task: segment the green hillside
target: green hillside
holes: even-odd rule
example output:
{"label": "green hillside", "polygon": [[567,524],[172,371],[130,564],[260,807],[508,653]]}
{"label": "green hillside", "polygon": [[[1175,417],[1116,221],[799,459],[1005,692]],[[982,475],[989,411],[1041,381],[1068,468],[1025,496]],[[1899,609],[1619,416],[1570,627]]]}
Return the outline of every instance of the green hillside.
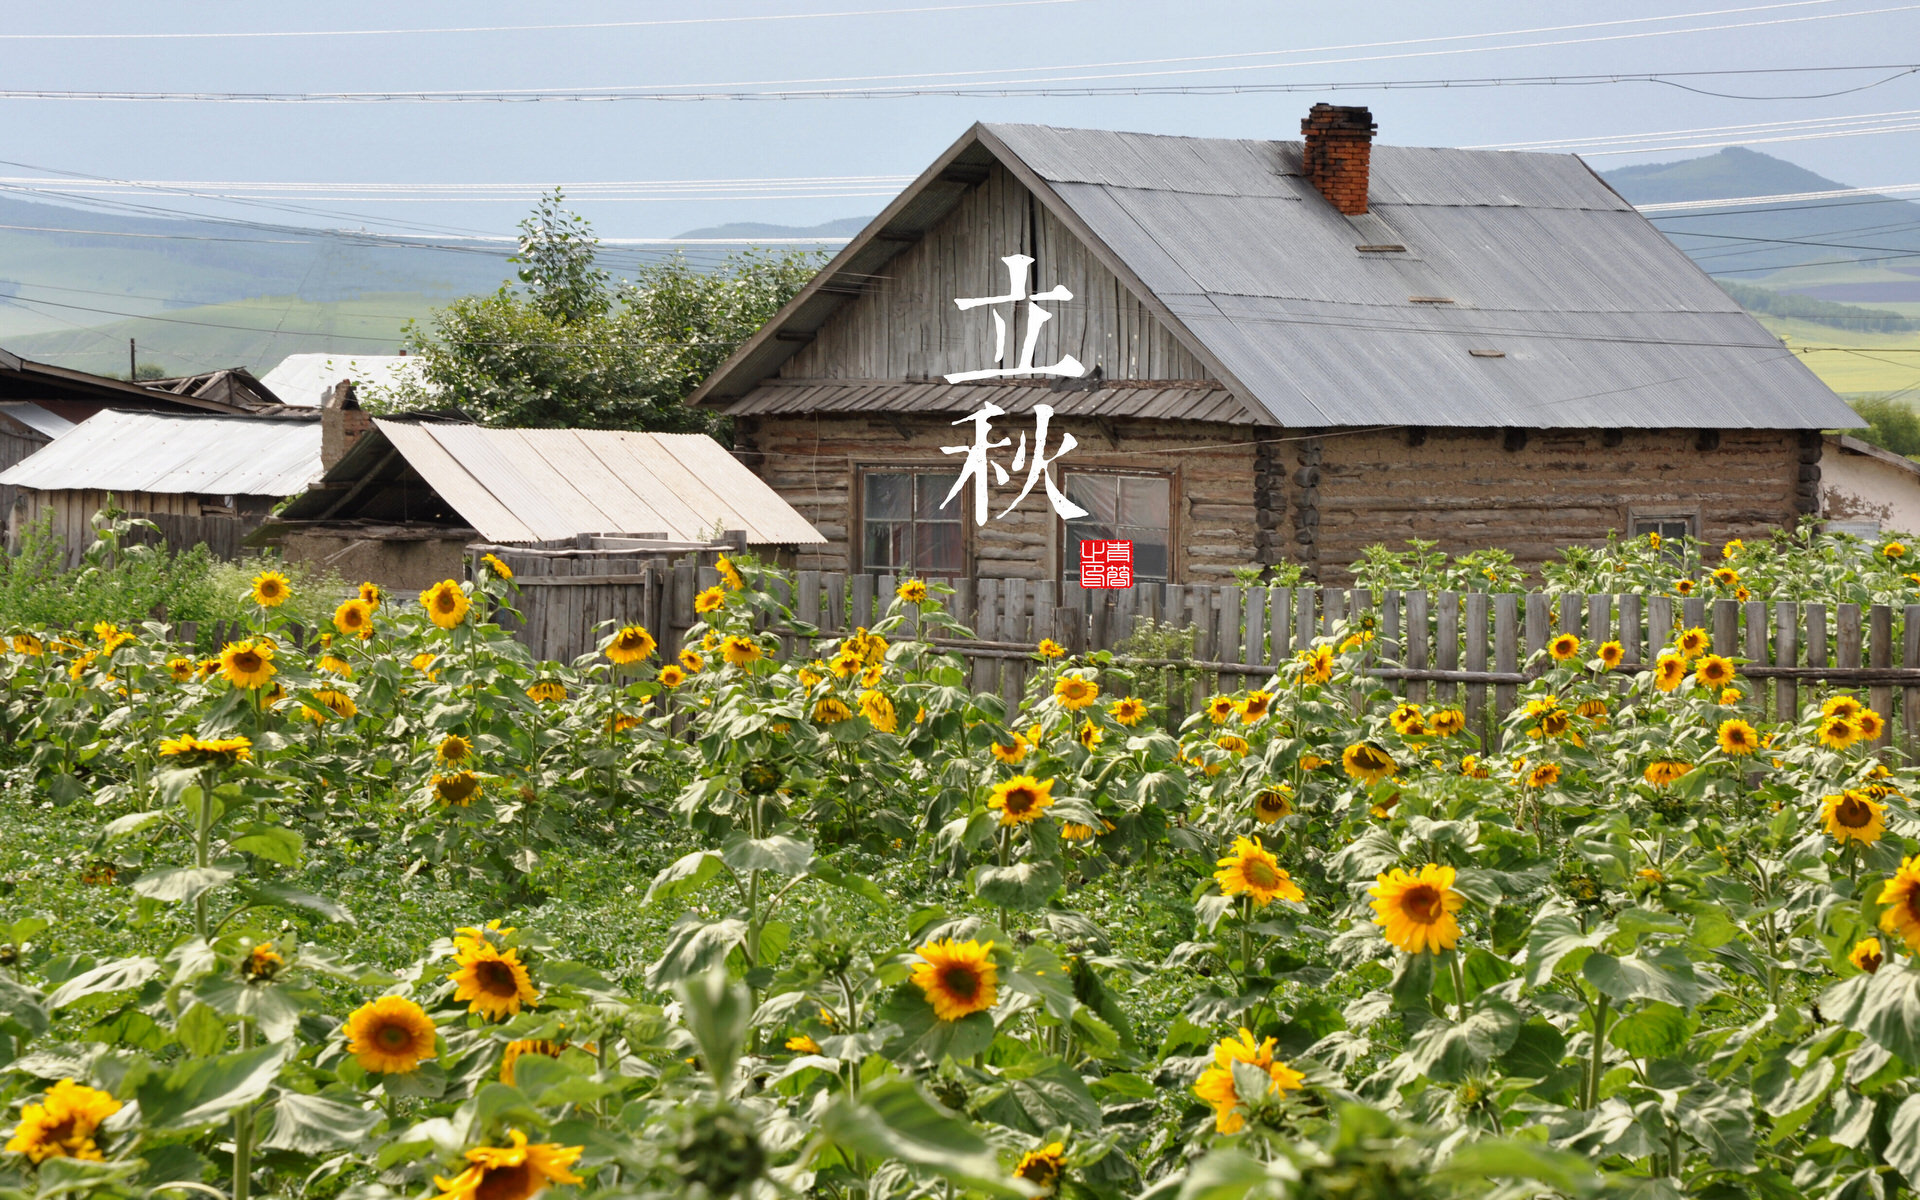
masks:
{"label": "green hillside", "polygon": [[316,303],[289,296],[262,297],[229,303],[167,310],[152,319],[116,321],[98,326],[6,338],[6,348],[25,357],[92,372],[125,373],[128,337],[136,338],[140,363],[157,363],[172,375],[242,364],[258,374],[270,369],[289,353],[391,354],[398,349],[401,329],[407,319],[427,317],[445,299],[416,293],[375,293],[356,299]]}

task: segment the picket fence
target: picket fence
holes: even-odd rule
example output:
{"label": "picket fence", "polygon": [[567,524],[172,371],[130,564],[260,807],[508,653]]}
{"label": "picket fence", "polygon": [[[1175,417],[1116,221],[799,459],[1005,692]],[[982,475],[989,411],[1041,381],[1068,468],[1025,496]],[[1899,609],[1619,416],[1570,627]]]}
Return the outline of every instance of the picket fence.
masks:
{"label": "picket fence", "polygon": [[[1508,593],[1142,584],[1129,589],[1081,589],[1077,584],[965,578],[927,581],[952,590],[938,598],[972,637],[931,639],[943,649],[966,657],[973,689],[1018,700],[1036,669],[1035,644],[1048,637],[1075,653],[1122,650],[1144,621],[1191,631],[1191,649],[1165,658],[1117,653],[1116,663],[1136,672],[1160,672],[1171,723],[1199,706],[1210,693],[1258,686],[1316,639],[1362,627],[1372,630],[1364,671],[1408,700],[1463,707],[1473,728],[1488,736],[1516,703],[1520,687],[1545,669],[1537,655],[1558,632],[1575,633],[1590,649],[1606,639],[1622,642],[1625,673],[1644,669],[1682,628],[1706,628],[1715,652],[1736,659],[1768,717],[1799,713],[1805,689],[1865,689],[1866,700],[1888,723],[1881,743],[1920,752],[1920,606],[1714,600],[1665,596]],[[694,596],[717,581],[710,550],[674,563],[607,565],[586,560],[564,567],[533,567],[571,573],[545,583],[518,577],[519,636],[539,658],[563,661],[591,652],[613,623],[645,623],[668,655],[678,652],[695,622]],[[815,654],[814,645],[885,617],[899,581],[891,575],[800,572],[779,587],[795,623],[776,626],[782,657]]]}

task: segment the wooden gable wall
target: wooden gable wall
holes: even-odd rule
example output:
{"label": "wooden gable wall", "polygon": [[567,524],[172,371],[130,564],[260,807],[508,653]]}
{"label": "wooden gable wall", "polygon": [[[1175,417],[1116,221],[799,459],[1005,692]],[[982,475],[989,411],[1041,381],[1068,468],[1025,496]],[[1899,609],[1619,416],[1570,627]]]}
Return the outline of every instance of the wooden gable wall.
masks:
{"label": "wooden gable wall", "polygon": [[[1033,362],[1045,366],[1070,353],[1089,369],[1099,365],[1109,379],[1204,380],[1210,373],[1118,278],[1020,182],[997,162],[955,209],[918,242],[893,259],[865,292],[834,313],[812,342],[787,362],[779,374],[786,379],[922,379],[993,366],[994,328],[988,309],[958,310],[955,298],[1006,295],[1009,279],[1001,258],[1018,252],[1035,258],[1029,290],[1041,292],[1063,283],[1075,299],[1041,305],[1054,316],[1044,327]],[[1018,323],[1009,318],[1008,365],[1016,361],[1025,336],[1024,313]]]}

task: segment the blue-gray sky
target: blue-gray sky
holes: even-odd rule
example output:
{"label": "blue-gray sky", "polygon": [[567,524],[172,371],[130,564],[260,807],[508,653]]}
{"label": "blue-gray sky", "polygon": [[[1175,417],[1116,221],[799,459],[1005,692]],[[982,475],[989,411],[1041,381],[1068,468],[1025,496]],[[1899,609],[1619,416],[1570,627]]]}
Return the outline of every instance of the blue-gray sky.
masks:
{"label": "blue-gray sky", "polygon": [[[1920,60],[1920,4],[1870,0],[1439,4],[1398,0],[1338,5],[1207,0],[1053,0],[978,8],[983,0],[717,0],[711,3],[505,3],[157,4],[104,0],[84,5],[12,5],[0,41],[0,89],[307,92],[566,88],[700,84],[760,89],[770,81],[871,79],[874,86],[967,80],[994,70],[1011,79],[1074,77],[1062,86],[1222,85],[1850,66]],[[1316,99],[1372,106],[1383,142],[1486,146],[1702,129],[1654,145],[1742,142],[1854,185],[1920,182],[1920,73],[1826,99],[1730,100],[1653,83],[1220,95],[1062,96],[513,104],[258,104],[0,99],[0,158],[39,167],[145,181],[505,184],[913,175],[976,118],[1204,135],[1297,137],[1299,118]],[[772,185],[727,200],[703,183],[667,199],[621,201],[580,195],[575,204],[609,237],[656,237],[735,219],[800,224],[877,211],[895,182]],[[524,201],[378,203],[351,193],[297,198],[312,209],[505,234],[526,209]],[[218,34],[783,17],[827,11],[860,15],[593,28],[244,38],[45,38],[20,35]],[[1868,84],[1888,73],[1693,77],[1692,87],[1751,95],[1822,92]],[[1686,157],[1711,147],[1593,158],[1597,167]],[[1799,138],[1862,117],[1852,128],[1901,130],[1864,136]],[[1810,124],[1713,133],[1715,127],[1782,122]],[[243,214],[172,197],[165,206]],[[0,176],[32,176],[39,171],[0,165]],[[312,223],[355,224],[347,217],[314,215]]]}

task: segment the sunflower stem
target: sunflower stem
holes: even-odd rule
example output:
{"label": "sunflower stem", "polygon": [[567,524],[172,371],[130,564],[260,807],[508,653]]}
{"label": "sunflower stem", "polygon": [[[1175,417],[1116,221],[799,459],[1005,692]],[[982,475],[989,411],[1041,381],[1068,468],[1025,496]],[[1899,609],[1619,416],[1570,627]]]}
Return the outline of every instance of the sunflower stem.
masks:
{"label": "sunflower stem", "polygon": [[[202,771],[200,778],[200,799],[195,814],[195,866],[205,870],[210,864],[210,839],[213,812],[212,773],[209,769]],[[209,935],[207,903],[207,894],[203,891],[194,898],[194,926],[196,934],[203,942]]]}
{"label": "sunflower stem", "polygon": [[1604,1068],[1604,1049],[1607,1018],[1609,1014],[1610,997],[1603,991],[1599,996],[1593,1019],[1593,1039],[1585,1108],[1595,1108],[1599,1104],[1601,1075]]}
{"label": "sunflower stem", "polygon": [[[254,1112],[250,1101],[234,1112],[234,1140],[232,1200],[248,1200],[251,1188],[251,1163],[254,1126],[253,1122]],[[239,1050],[245,1052],[253,1047],[253,1029],[251,1021],[242,1018],[239,1030]]]}
{"label": "sunflower stem", "polygon": [[1464,1023],[1465,1019],[1467,1002],[1462,953],[1457,949],[1449,954],[1449,966],[1455,997],[1455,1015],[1457,1023]]}

